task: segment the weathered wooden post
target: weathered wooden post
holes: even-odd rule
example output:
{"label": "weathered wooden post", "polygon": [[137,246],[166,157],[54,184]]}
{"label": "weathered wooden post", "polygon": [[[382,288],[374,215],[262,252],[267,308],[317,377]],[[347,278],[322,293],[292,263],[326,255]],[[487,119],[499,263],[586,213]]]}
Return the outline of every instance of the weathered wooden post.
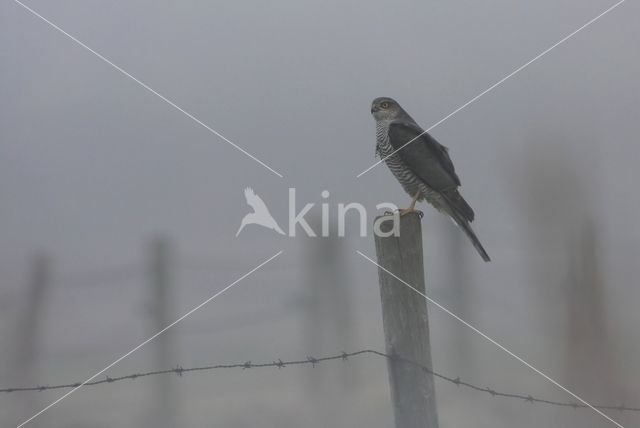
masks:
{"label": "weathered wooden post", "polygon": [[[152,331],[160,331],[170,324],[173,318],[171,313],[173,285],[173,273],[175,255],[172,241],[164,236],[156,236],[151,241],[149,245],[150,254],[148,271],[150,279],[151,291],[154,300],[153,309],[154,326]],[[164,375],[155,380],[154,395],[154,402],[155,410],[153,415],[152,426],[159,428],[168,428],[176,426],[178,406],[174,384],[174,379]],[[156,366],[159,369],[168,369],[175,364],[173,352],[173,331],[167,331],[155,340]]]}
{"label": "weathered wooden post", "polygon": [[[418,366],[432,367],[430,347],[429,329],[426,300],[397,279],[383,270],[378,269],[383,315],[383,321],[387,353],[401,358],[388,360],[388,369],[396,428],[437,428],[438,424],[433,376]],[[410,213],[400,218],[399,236],[375,236],[375,241],[378,264],[421,292],[425,292],[421,227],[420,216],[416,213]],[[392,229],[392,221],[383,221],[380,225],[380,229],[385,235]],[[418,364],[407,364],[407,360]]]}

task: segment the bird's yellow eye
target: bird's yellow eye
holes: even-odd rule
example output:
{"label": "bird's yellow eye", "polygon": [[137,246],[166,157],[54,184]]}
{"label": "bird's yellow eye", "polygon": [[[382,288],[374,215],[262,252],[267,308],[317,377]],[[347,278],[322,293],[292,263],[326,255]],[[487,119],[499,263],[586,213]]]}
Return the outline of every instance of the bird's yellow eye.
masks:
{"label": "bird's yellow eye", "polygon": [[385,109],[389,108],[390,104],[387,102],[383,102],[379,105],[384,109]]}

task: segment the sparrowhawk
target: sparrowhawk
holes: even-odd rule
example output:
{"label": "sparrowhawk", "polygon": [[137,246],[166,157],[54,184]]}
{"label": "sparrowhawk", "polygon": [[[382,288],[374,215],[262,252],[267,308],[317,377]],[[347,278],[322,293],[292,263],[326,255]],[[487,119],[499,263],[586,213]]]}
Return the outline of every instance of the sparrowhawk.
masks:
{"label": "sparrowhawk", "polygon": [[382,97],[372,101],[371,112],[376,122],[376,152],[385,162],[402,187],[413,198],[410,207],[400,210],[400,216],[415,210],[416,201],[425,200],[437,209],[450,217],[466,234],[484,261],[489,262],[490,258],[473,231],[470,225],[474,218],[474,212],[458,191],[461,184],[448,153],[448,148],[440,144],[420,127],[411,117],[394,99]]}

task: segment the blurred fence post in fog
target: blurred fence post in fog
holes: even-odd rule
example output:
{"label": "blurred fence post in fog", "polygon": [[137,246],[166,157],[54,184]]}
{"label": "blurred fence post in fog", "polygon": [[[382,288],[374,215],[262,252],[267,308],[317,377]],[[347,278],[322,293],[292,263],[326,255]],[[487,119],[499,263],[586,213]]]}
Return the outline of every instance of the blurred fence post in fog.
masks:
{"label": "blurred fence post in fog", "polygon": [[570,253],[574,256],[569,265],[569,280],[566,288],[567,294],[568,347],[566,368],[570,386],[583,393],[592,400],[616,402],[621,397],[616,380],[610,337],[606,328],[609,320],[604,299],[605,295],[600,270],[601,260],[597,229],[593,221],[589,217],[571,242]]}
{"label": "blurred fence post in fog", "polygon": [[[387,354],[399,357],[432,369],[427,304],[425,299],[400,281],[381,269],[378,269],[383,316],[383,322]],[[396,428],[438,428],[438,423],[433,375],[414,365],[405,363],[392,358],[387,361]],[[419,291],[425,293],[421,223],[420,215],[413,213],[400,218],[400,236],[383,237],[376,235],[375,240],[377,259],[379,265]],[[390,232],[392,224],[388,221],[381,224],[381,232]]]}
{"label": "blurred fence post in fog", "polygon": [[[472,290],[470,278],[468,250],[468,243],[465,235],[461,233],[459,228],[447,219],[442,219],[444,224],[448,247],[448,252],[446,260],[448,274],[446,288],[447,292],[451,294],[451,310],[464,319],[471,319],[471,302],[469,294]],[[472,353],[468,330],[453,325],[449,335],[452,340],[452,358],[456,368],[472,366]]]}
{"label": "blurred fence post in fog", "polygon": [[[556,118],[549,118],[547,128],[536,128],[536,133],[532,134],[523,175],[525,192],[520,185],[517,193],[523,196],[523,213],[528,223],[527,234],[531,249],[532,280],[536,295],[541,299],[533,303],[538,308],[551,344],[560,344],[565,352],[564,361],[559,361],[564,367],[568,387],[583,395],[589,401],[617,402],[613,366],[610,336],[606,333],[606,325],[609,320],[605,310],[605,291],[600,273],[600,251],[593,214],[597,212],[599,186],[601,182],[599,170],[601,161],[596,157],[598,152],[593,150],[601,144],[589,129],[567,131],[557,126]],[[602,425],[595,419],[592,424],[583,424],[584,428]],[[557,327],[562,325],[566,330]]]}
{"label": "blurred fence post in fog", "polygon": [[[153,299],[152,311],[153,321],[153,333],[161,330],[171,323],[172,317],[171,305],[173,296],[172,291],[174,283],[173,273],[174,263],[174,249],[172,241],[168,238],[163,236],[157,236],[151,240],[149,247],[150,254],[148,271]],[[178,417],[176,413],[178,409],[176,393],[173,378],[168,376],[155,378],[153,388],[154,392],[152,397],[154,410],[150,426],[157,428],[173,428],[177,426]],[[173,335],[171,331],[167,331],[158,337],[153,344],[155,351],[155,364],[158,369],[169,369],[174,365],[173,346]]]}
{"label": "blurred fence post in fog", "polygon": [[[311,238],[304,241],[305,249],[305,263],[304,280],[305,284],[303,334],[307,342],[306,349],[309,355],[320,355],[337,349],[346,350],[353,346],[354,340],[353,298],[349,275],[348,256],[345,252],[343,240],[331,233],[326,237]],[[320,370],[310,370],[305,388],[310,395],[309,402],[313,403],[315,419],[326,425],[336,424],[349,410],[349,401],[358,383],[358,367],[346,365],[327,372]],[[321,218],[311,218],[309,222],[313,230],[320,230]],[[336,385],[340,385],[341,395],[330,393]],[[335,226],[326,219],[328,230]]]}
{"label": "blurred fence post in fog", "polygon": [[[26,293],[25,308],[20,317],[14,345],[15,353],[15,372],[16,380],[21,384],[32,384],[37,378],[37,370],[36,363],[38,355],[41,331],[43,323],[45,302],[52,282],[52,270],[50,258],[44,252],[35,255],[30,265],[30,277]],[[37,411],[39,399],[32,395],[21,399],[17,409],[18,417],[22,418],[25,414]],[[34,426],[40,425],[38,421],[33,421]]]}

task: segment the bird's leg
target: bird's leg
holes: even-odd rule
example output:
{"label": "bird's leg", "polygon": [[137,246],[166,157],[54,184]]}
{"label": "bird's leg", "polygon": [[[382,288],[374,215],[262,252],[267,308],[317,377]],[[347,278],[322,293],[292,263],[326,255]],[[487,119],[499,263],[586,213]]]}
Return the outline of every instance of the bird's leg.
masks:
{"label": "bird's leg", "polygon": [[415,209],[415,206],[420,195],[420,191],[419,191],[413,196],[411,204],[409,208],[401,209],[399,211],[400,216],[403,216],[409,213],[419,211]]}

